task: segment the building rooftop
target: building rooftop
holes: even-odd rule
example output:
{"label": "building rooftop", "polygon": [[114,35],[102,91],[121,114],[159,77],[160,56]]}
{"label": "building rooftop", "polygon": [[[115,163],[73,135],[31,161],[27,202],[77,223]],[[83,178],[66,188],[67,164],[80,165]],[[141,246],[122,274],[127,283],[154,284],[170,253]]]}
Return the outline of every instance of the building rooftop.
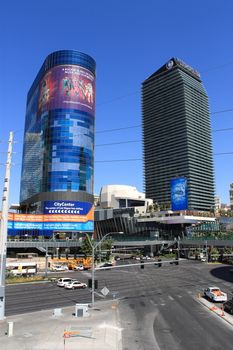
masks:
{"label": "building rooftop", "polygon": [[190,66],[180,59],[179,58],[175,58],[173,57],[165,64],[150,76],[142,83],[145,83],[152,79],[153,78],[159,76],[159,75],[174,69],[174,68],[178,68],[177,67],[189,74],[193,77],[197,79],[199,81],[201,81],[200,73],[196,70]]}

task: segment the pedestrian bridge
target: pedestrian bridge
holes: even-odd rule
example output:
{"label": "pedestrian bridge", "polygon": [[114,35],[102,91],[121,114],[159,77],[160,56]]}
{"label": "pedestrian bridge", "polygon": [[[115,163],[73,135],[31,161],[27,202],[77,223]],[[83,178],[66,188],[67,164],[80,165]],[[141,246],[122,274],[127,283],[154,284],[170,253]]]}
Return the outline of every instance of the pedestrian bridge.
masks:
{"label": "pedestrian bridge", "polygon": [[[82,242],[78,240],[8,240],[7,244],[7,248],[60,248],[81,247]],[[113,245],[117,247],[128,247],[161,246],[171,246],[177,243],[177,239],[157,239],[153,238],[137,237],[134,236],[130,237],[124,237],[124,239],[113,240]],[[223,247],[227,246],[229,247],[233,247],[233,236],[227,236],[226,239],[200,238],[180,239],[179,241],[180,247],[203,246],[210,246]]]}

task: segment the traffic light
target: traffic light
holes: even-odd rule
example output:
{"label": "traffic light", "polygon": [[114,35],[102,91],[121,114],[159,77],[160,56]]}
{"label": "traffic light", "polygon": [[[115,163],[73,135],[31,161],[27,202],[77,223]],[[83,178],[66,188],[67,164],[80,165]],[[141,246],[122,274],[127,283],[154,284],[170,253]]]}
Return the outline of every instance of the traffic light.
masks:
{"label": "traffic light", "polygon": [[[91,289],[92,289],[92,279],[88,279],[88,288]],[[95,280],[94,283],[94,289],[98,289],[98,280]]]}

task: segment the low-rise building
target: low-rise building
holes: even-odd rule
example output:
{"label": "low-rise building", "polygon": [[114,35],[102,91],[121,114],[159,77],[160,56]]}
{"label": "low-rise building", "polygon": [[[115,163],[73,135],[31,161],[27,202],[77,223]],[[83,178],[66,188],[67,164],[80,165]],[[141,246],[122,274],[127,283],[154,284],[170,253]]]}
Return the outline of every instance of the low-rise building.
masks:
{"label": "low-rise building", "polygon": [[230,192],[229,190],[230,196],[230,202],[231,210],[233,210],[233,183],[231,183],[230,186]]}

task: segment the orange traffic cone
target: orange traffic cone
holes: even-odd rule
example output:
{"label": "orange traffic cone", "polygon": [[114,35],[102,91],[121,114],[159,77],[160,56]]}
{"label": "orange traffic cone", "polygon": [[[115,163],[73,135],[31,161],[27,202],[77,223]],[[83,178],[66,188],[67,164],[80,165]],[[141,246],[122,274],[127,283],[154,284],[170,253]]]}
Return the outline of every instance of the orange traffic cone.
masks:
{"label": "orange traffic cone", "polygon": [[222,317],[225,316],[224,309],[224,305],[222,305],[221,308],[222,312],[221,315]]}
{"label": "orange traffic cone", "polygon": [[210,310],[213,311],[217,310],[217,307],[213,305],[214,306],[210,307]]}

